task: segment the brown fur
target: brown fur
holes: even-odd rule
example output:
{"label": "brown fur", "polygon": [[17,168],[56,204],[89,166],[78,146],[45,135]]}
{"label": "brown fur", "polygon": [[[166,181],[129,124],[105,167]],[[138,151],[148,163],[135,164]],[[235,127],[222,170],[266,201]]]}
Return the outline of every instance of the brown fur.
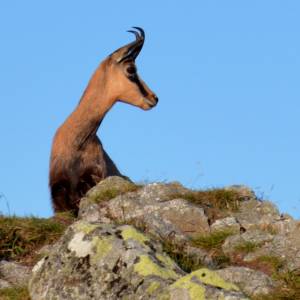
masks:
{"label": "brown fur", "polygon": [[158,101],[157,97],[137,75],[132,76],[131,72],[127,72],[129,67],[134,68],[135,64],[134,60],[143,45],[143,36],[139,36],[136,41],[117,50],[102,62],[93,75],[77,107],[59,128],[56,133],[53,140],[50,162],[50,169],[49,184],[51,192],[52,204],[55,212],[73,210],[77,215],[80,200],[90,188],[106,177],[114,175],[121,176],[120,172],[103,148],[101,143],[96,133],[105,115],[116,101],[122,101],[139,107],[145,110],[151,109]]}

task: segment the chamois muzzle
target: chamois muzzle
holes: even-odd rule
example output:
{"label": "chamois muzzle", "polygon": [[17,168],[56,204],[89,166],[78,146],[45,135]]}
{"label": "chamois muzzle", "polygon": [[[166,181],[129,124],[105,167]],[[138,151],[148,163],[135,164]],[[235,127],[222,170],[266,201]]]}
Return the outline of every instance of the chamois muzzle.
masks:
{"label": "chamois muzzle", "polygon": [[157,96],[153,94],[151,97],[143,98],[143,101],[148,105],[149,105],[150,108],[152,108],[156,106],[159,100]]}

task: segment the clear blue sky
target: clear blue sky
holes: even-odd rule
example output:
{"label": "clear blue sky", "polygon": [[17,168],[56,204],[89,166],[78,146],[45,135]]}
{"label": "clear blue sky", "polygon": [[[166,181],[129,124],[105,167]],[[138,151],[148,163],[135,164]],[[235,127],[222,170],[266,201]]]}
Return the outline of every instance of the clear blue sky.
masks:
{"label": "clear blue sky", "polygon": [[28,215],[48,216],[52,215],[48,186],[48,166],[51,143],[55,131],[77,104],[92,73],[101,60],[117,48],[132,40],[133,36],[125,32],[131,26],[142,26],[146,32],[146,43],[137,61],[140,75],[160,98],[159,105],[149,113],[125,104],[118,104],[109,112],[98,133],[106,149],[121,171],[136,181],[179,181],[192,188],[207,188],[238,184],[248,185],[277,204],[281,210],[300,218],[300,141],[299,137],[300,109],[300,17],[300,1],[201,1],[197,0],[191,1],[33,1],[22,1],[2,1],[0,5],[0,83],[1,89],[0,144],[0,192],[3,196],[0,200],[0,212]]}

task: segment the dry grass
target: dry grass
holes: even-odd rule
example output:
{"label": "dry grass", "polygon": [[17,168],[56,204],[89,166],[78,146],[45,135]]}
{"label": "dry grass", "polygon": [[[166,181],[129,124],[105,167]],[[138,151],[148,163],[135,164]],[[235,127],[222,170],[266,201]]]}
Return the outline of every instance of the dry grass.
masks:
{"label": "dry grass", "polygon": [[101,189],[92,191],[88,196],[91,200],[97,203],[99,203],[103,201],[107,201],[116,197],[120,195],[125,194],[129,192],[133,192],[136,191],[141,188],[141,186],[128,182],[128,183],[117,188],[113,186],[102,187]]}
{"label": "dry grass", "polygon": [[239,244],[235,247],[235,251],[240,253],[243,254],[247,254],[253,252],[259,248],[260,244],[258,243],[253,242],[249,241],[246,241]]}
{"label": "dry grass", "polygon": [[234,212],[238,211],[242,199],[239,192],[235,190],[231,190],[219,188],[211,189],[203,191],[190,191],[186,193],[180,194],[172,195],[172,198],[182,198],[194,203],[195,204],[199,205],[204,208],[205,212],[209,219],[211,223],[217,219],[228,216],[230,212]]}
{"label": "dry grass", "polygon": [[300,269],[296,269],[298,270],[283,272],[285,273],[277,273],[273,275],[273,278],[278,281],[278,286],[271,294],[267,295],[259,296],[252,299],[255,300],[300,300]]}
{"label": "dry grass", "polygon": [[230,230],[224,230],[220,231],[217,231],[210,234],[201,236],[193,240],[192,242],[194,246],[207,250],[209,254],[212,258],[215,263],[218,267],[224,267],[230,264],[230,258],[226,255],[224,253],[222,249],[222,245],[226,239],[228,237],[232,235],[234,233]]}
{"label": "dry grass", "polygon": [[181,247],[177,245],[172,244],[171,242],[163,241],[162,243],[163,247],[163,251],[171,257],[182,270],[188,273],[189,273],[202,267],[203,267],[202,261],[197,257],[193,256],[187,254],[184,248],[184,246]]}
{"label": "dry grass", "polygon": [[30,263],[32,257],[36,250],[47,244],[52,244],[61,236],[67,226],[73,222],[74,218],[69,214],[64,213],[48,219],[42,218],[32,217],[0,216],[0,259],[12,260],[10,259],[21,260],[26,263]]}
{"label": "dry grass", "polygon": [[0,300],[30,300],[30,298],[27,287],[11,287],[13,288],[8,288],[0,289]]}
{"label": "dry grass", "polygon": [[200,236],[197,238],[193,240],[193,244],[198,247],[202,248],[206,250],[219,250],[227,237],[232,235],[233,234],[232,231],[228,230],[224,230],[220,231],[217,231],[207,235]]}

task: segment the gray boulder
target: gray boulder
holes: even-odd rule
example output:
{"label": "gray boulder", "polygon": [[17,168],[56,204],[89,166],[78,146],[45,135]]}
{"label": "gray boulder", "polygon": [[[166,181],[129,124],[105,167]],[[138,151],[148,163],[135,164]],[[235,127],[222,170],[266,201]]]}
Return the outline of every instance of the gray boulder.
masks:
{"label": "gray boulder", "polygon": [[[165,184],[155,183],[144,186],[132,192],[123,193],[128,182],[122,178],[116,177],[112,177],[99,183],[95,188],[91,190],[81,202],[79,215],[80,219],[87,221],[96,221],[104,223],[133,224],[144,232],[149,234],[157,240],[164,243],[169,243],[178,248],[182,249],[186,249],[191,239],[210,232],[207,216],[205,214],[204,209],[184,199],[176,198],[180,195],[184,195],[190,192],[181,185],[177,183]],[[105,190],[109,189],[109,185],[113,185],[114,189],[120,191],[118,196],[103,202],[101,198]],[[211,260],[203,249],[202,255],[208,263]],[[199,259],[194,255],[194,250],[191,259]],[[180,250],[185,251],[188,256],[190,251]]]}
{"label": "gray boulder", "polygon": [[[122,188],[128,185],[127,181],[118,177],[111,177],[110,179],[99,183],[96,187],[89,192],[86,197],[81,200],[79,216],[82,220],[91,221],[97,221],[109,223],[130,223],[143,224],[147,232],[150,232],[159,238],[177,237],[181,241],[191,237],[195,237],[201,234],[208,233],[210,230],[207,217],[204,212],[203,208],[195,205],[183,199],[177,199],[178,195],[183,195],[189,191],[177,183],[165,184],[154,183],[145,186],[134,192],[122,193]],[[107,185],[113,185],[114,189],[120,191],[120,195],[104,202],[100,201],[104,191],[108,189]]]}
{"label": "gray boulder", "polygon": [[[57,299],[69,300],[74,299],[78,300],[99,299],[178,299],[187,300],[208,298],[213,299],[248,299],[239,290],[237,286],[224,280],[214,272],[207,269],[202,269],[187,275],[166,255],[162,251],[160,245],[150,239],[131,226],[125,225],[117,226],[108,224],[90,223],[83,221],[78,221],[71,226],[53,249],[49,256],[44,257],[33,269],[32,277],[29,286],[29,290],[32,300]],[[213,294],[215,298],[211,298]]]}
{"label": "gray boulder", "polygon": [[275,285],[271,278],[262,272],[251,269],[244,267],[228,267],[215,272],[225,280],[233,283],[240,287],[243,292],[252,297],[260,295],[265,295],[270,293],[275,289]]}

